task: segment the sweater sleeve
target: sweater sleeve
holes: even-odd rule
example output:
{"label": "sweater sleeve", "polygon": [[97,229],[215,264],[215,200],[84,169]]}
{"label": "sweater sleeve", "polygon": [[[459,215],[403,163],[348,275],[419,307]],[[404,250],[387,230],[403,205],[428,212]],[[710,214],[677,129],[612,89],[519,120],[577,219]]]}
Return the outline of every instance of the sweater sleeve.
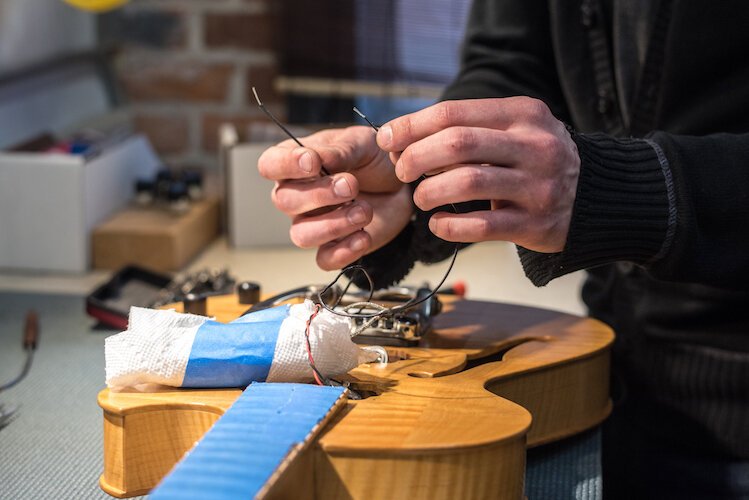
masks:
{"label": "sweater sleeve", "polygon": [[618,140],[601,134],[573,134],[581,159],[581,169],[570,229],[564,251],[554,254],[543,254],[520,248],[519,252],[526,274],[539,287],[552,279],[576,270],[619,261],[629,261],[644,267],[657,278],[669,281],[698,283],[732,289],[747,289],[749,277],[749,235],[743,226],[749,218],[749,135],[714,134],[702,137],[682,136],[655,131],[643,139]]}
{"label": "sweater sleeve", "polygon": [[[442,100],[473,98],[506,97],[520,95],[536,97],[544,101],[559,119],[566,120],[568,114],[559,84],[551,41],[547,0],[474,0],[469,18],[461,59],[461,68],[457,76],[444,92]],[[427,213],[418,211],[408,228],[389,244],[362,258],[360,264],[369,272],[378,288],[398,282],[410,271],[416,261],[434,263],[450,257],[456,245],[437,238],[428,229],[429,218],[437,211],[451,211],[450,207],[440,207]],[[464,212],[488,209],[488,200],[457,205],[457,211]],[[348,273],[359,286],[368,284],[362,273]]]}

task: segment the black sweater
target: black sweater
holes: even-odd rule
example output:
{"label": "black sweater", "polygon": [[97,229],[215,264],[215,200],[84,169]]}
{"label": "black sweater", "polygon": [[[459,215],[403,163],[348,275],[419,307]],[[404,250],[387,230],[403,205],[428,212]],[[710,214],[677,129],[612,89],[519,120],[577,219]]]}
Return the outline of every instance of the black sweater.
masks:
{"label": "black sweater", "polygon": [[[642,431],[709,452],[749,458],[749,233],[744,225],[749,223],[749,5],[743,0],[712,2],[661,0],[646,12],[650,35],[636,86],[623,93],[618,76],[632,58],[610,33],[611,20],[617,15],[609,3],[592,0],[475,0],[467,31],[461,71],[445,94],[445,100],[526,95],[543,99],[559,119],[569,123],[581,157],[581,170],[570,230],[563,253],[542,254],[518,248],[527,275],[538,287],[574,270],[590,269],[583,295],[592,315],[612,325],[617,333],[613,366],[616,382],[626,388],[626,401]],[[450,255],[454,245],[435,238],[426,226],[430,213],[418,213],[413,223],[393,242],[363,260],[381,287],[405,277],[415,261],[436,262]],[[487,207],[484,201],[460,205],[460,212]],[[634,96],[631,102],[621,102],[625,94]]]}

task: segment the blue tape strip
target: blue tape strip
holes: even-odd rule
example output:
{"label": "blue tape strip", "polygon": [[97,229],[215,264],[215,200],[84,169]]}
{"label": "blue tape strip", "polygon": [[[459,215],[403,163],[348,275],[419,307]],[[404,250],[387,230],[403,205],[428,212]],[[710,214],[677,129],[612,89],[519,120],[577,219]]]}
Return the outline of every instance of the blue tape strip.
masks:
{"label": "blue tape strip", "polygon": [[255,381],[264,381],[267,377],[272,363],[279,331],[283,321],[289,314],[290,306],[281,306],[276,308],[261,311],[242,317],[243,321],[237,321],[227,324],[211,321],[207,321],[198,329],[187,364],[182,386],[192,388],[244,387]]}
{"label": "blue tape strip", "polygon": [[235,403],[218,421],[195,447],[149,495],[150,499],[203,499],[208,498],[219,500],[255,497],[294,445],[304,442],[313,429],[330,411],[344,391],[341,387],[318,386],[303,384],[270,384],[252,383]]}
{"label": "blue tape strip", "polygon": [[281,320],[285,319],[289,314],[291,305],[283,305],[250,313],[240,317],[230,323],[232,324],[261,322]]}

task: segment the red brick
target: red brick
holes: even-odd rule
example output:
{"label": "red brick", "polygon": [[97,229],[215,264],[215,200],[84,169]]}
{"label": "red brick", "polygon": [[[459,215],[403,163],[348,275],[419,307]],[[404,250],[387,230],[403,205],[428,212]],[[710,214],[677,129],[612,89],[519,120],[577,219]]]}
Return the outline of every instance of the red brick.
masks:
{"label": "red brick", "polygon": [[157,63],[152,62],[146,63],[133,58],[120,68],[119,73],[125,92],[131,100],[154,101],[222,102],[226,100],[229,89],[229,84],[234,68],[232,64],[207,64],[194,61],[186,62],[168,62],[166,53],[162,60]]}
{"label": "red brick", "polygon": [[247,142],[249,139],[247,132],[250,125],[254,123],[270,121],[263,116],[244,114],[221,114],[211,113],[203,116],[202,123],[202,146],[203,150],[213,152],[218,150],[219,143],[218,139],[219,129],[222,124],[228,123],[233,125],[237,130],[240,142]]}
{"label": "red brick", "polygon": [[188,149],[189,141],[189,126],[187,118],[183,115],[171,114],[147,114],[143,113],[136,116],[134,121],[136,130],[140,131],[147,136],[158,153],[163,154],[171,154],[184,152]]}
{"label": "red brick", "polygon": [[210,48],[226,48],[272,50],[275,46],[275,39],[274,34],[277,30],[275,17],[271,14],[237,14],[209,13],[204,16],[204,29],[205,45]]}
{"label": "red brick", "polygon": [[247,85],[247,92],[246,96],[247,102],[253,104],[256,102],[251,88],[254,86],[259,94],[263,102],[274,103],[278,103],[282,102],[282,95],[276,91],[274,83],[278,75],[278,69],[274,66],[253,66],[248,69],[246,77]]}

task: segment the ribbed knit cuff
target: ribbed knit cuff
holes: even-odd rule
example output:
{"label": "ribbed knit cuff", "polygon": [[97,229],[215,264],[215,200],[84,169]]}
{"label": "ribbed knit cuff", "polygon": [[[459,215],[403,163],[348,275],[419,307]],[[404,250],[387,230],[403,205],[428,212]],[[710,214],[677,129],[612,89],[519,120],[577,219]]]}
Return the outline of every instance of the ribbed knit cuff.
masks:
{"label": "ribbed knit cuff", "polygon": [[619,261],[628,261],[644,265],[663,256],[668,249],[676,221],[673,189],[668,162],[657,144],[643,139],[618,139],[602,134],[579,134],[571,132],[580,154],[581,166],[573,214],[565,248],[561,253],[545,254],[518,247],[520,258],[527,276],[537,286],[543,286],[556,277],[582,269]]}
{"label": "ribbed knit cuff", "polygon": [[[427,264],[440,262],[451,256],[455,250],[456,243],[443,240],[432,233],[427,225],[430,219],[436,212],[453,212],[453,206],[441,206],[427,212],[416,210],[412,220],[396,238],[386,245],[372,253],[363,257],[359,263],[366,269],[373,281],[376,289],[384,288],[395,284],[402,280],[411,270],[417,261]],[[479,210],[487,210],[489,206],[489,201],[474,201],[456,204],[455,208],[459,214]],[[350,271],[345,274],[353,280],[354,284],[363,289],[368,289],[369,284],[365,276],[360,271]],[[414,190],[421,181],[421,179],[411,184]],[[468,247],[471,243],[460,243],[460,248]]]}

